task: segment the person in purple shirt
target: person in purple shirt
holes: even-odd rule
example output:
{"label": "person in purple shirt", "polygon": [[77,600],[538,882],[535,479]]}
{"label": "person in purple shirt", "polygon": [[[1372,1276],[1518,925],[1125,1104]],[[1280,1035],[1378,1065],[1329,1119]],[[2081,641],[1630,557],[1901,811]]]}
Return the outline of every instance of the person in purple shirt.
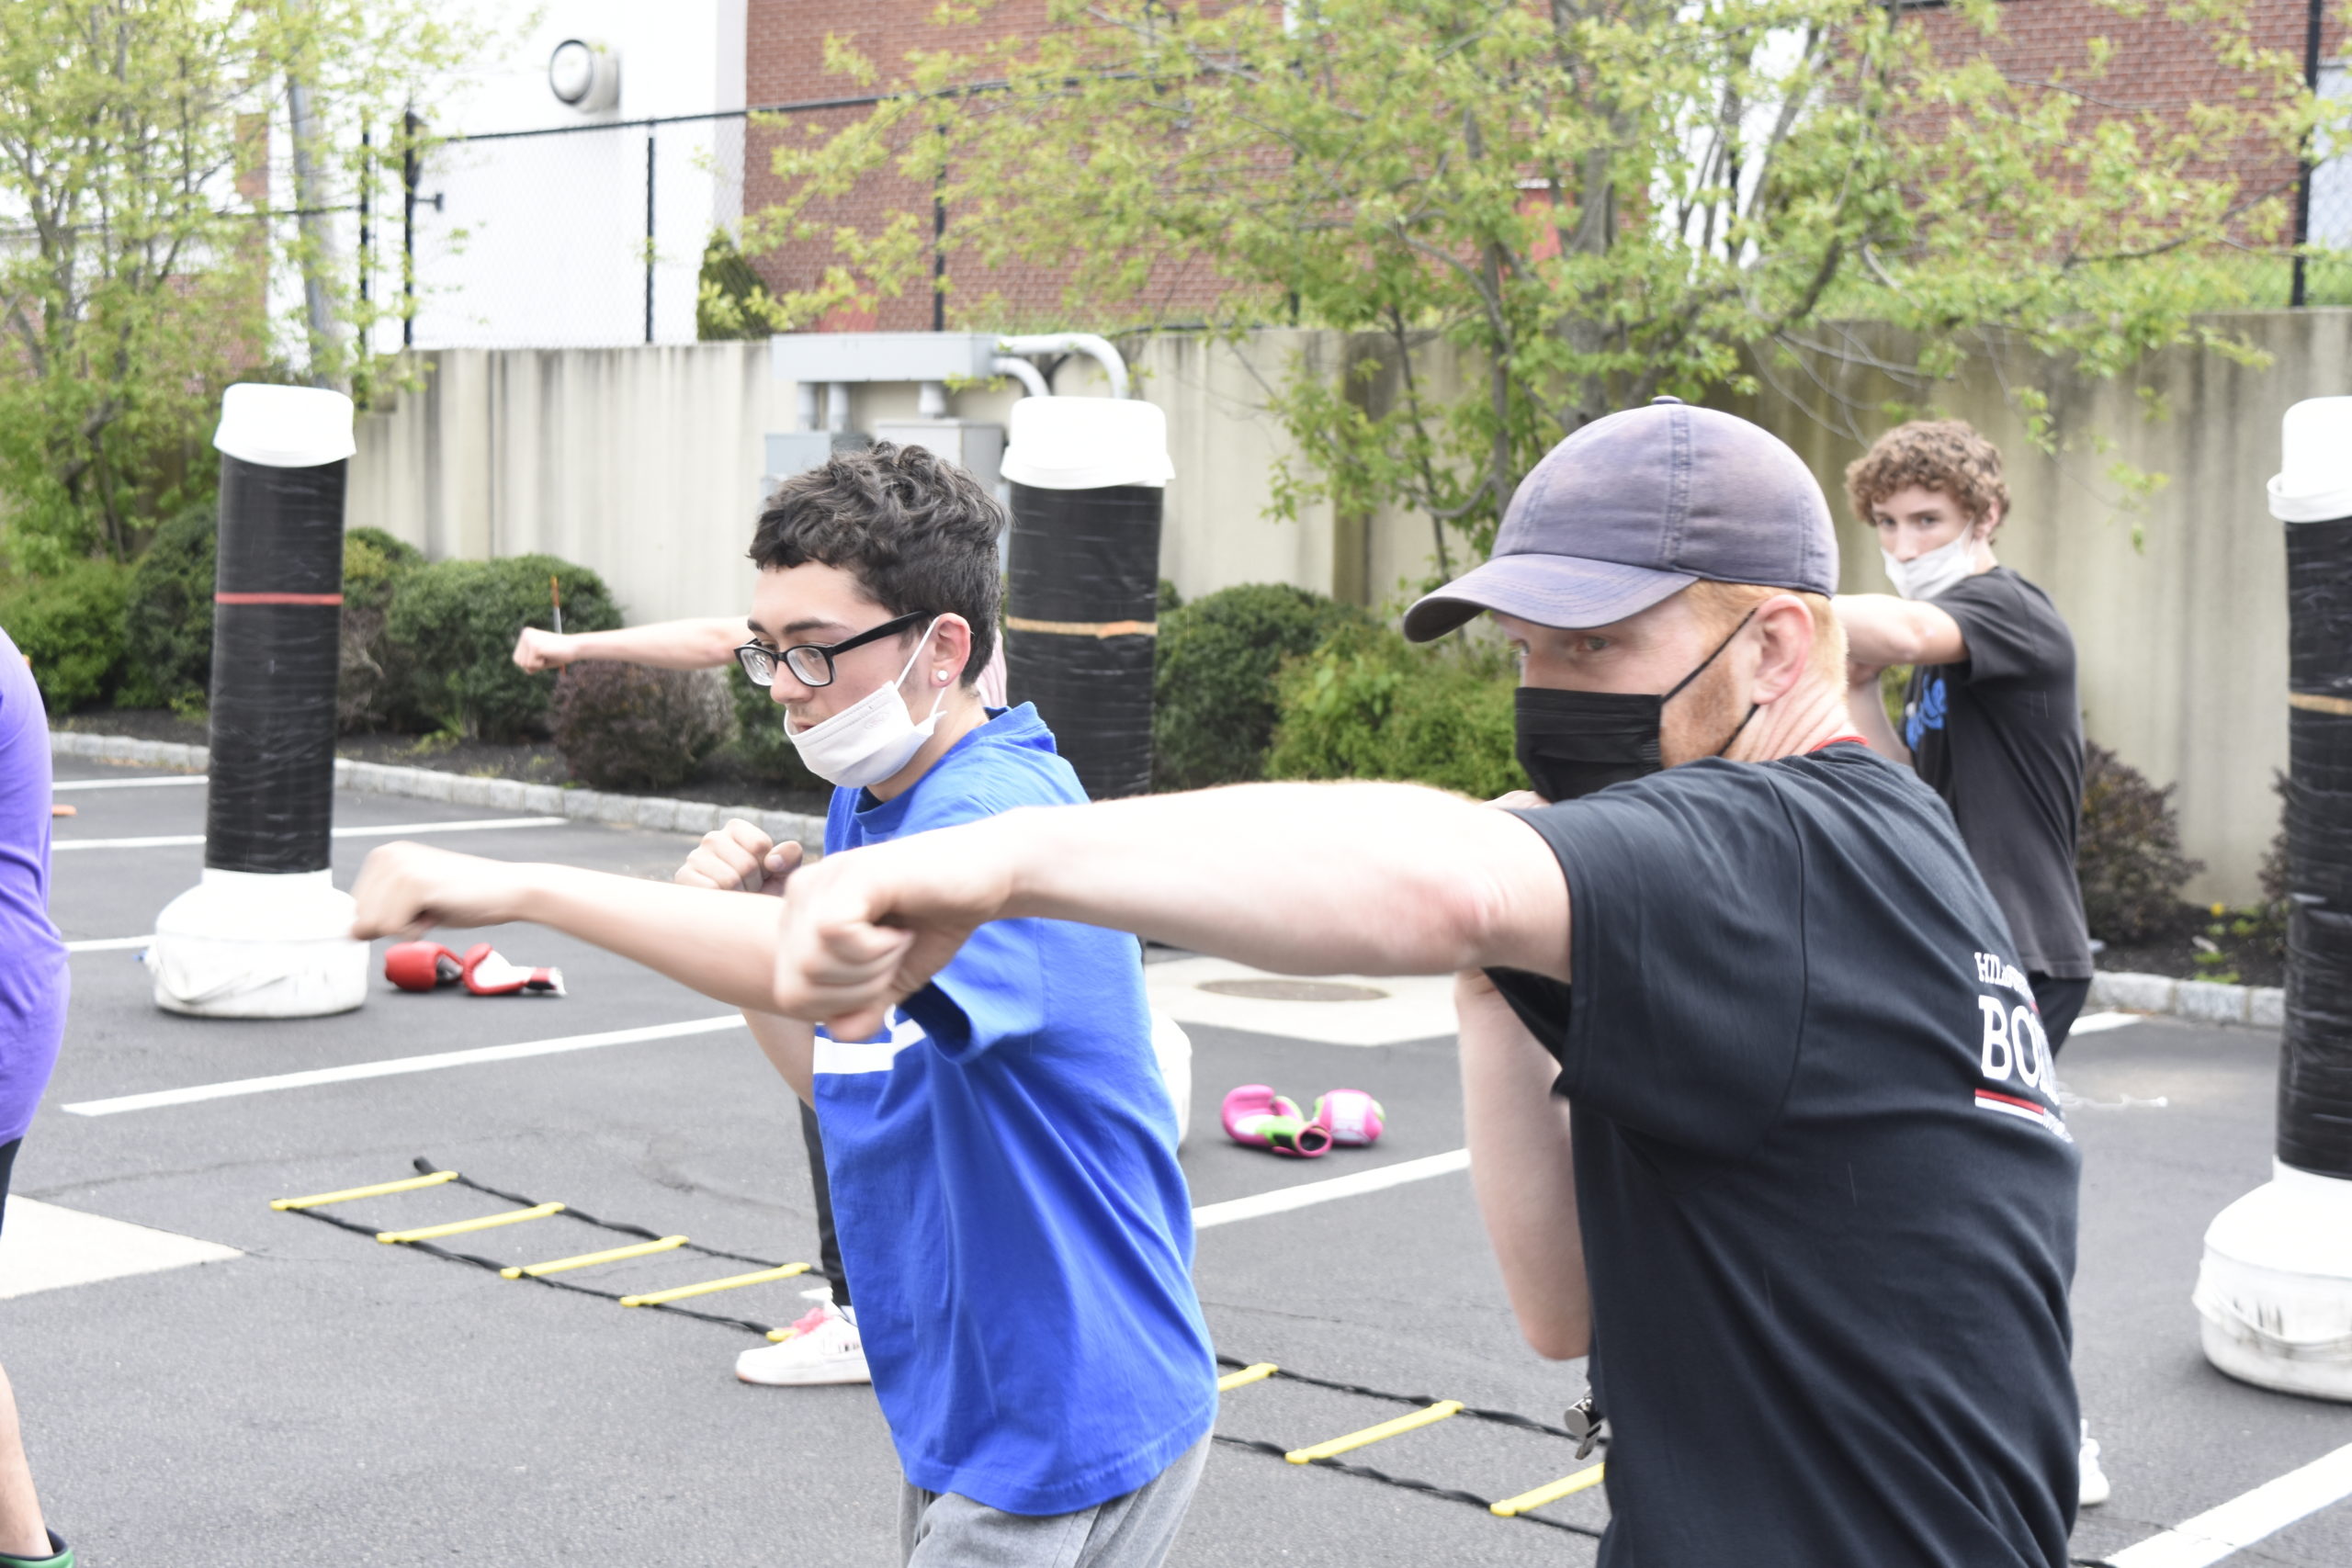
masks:
{"label": "person in purple shirt", "polygon": [[[49,737],[43,703],[28,664],[4,628],[0,628],[0,1224],[15,1157],[51,1075],[62,1037],[70,987],[65,947],[48,914],[51,784]],[[0,1568],[71,1568],[74,1553],[43,1520],[19,1435],[14,1399],[4,1371],[0,1371]]]}

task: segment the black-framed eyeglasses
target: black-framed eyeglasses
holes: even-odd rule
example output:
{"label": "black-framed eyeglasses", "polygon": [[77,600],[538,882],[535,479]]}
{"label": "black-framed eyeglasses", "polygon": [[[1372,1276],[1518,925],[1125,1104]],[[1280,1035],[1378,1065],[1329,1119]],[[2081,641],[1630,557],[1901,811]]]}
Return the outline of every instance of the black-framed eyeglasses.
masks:
{"label": "black-framed eyeglasses", "polygon": [[757,642],[747,643],[733,650],[747,677],[755,685],[763,688],[773,686],[776,664],[781,661],[802,684],[815,689],[830,685],[835,678],[835,662],[838,657],[855,649],[910,628],[928,618],[923,612],[904,615],[854,636],[831,645],[800,644],[778,650]]}

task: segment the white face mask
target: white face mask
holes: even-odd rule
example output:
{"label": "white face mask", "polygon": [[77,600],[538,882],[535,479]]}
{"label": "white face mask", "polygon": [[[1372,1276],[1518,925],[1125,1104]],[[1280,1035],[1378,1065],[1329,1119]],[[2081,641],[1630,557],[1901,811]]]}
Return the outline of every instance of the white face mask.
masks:
{"label": "white face mask", "polygon": [[848,707],[805,730],[786,730],[804,764],[820,777],[840,787],[862,788],[885,781],[902,770],[933,735],[947,692],[942,689],[930,715],[918,725],[899,690],[938,624],[932,622],[897,680],[876,690]]}
{"label": "white face mask", "polygon": [[1973,527],[1945,545],[1927,552],[1907,562],[1898,560],[1891,552],[1881,550],[1886,571],[1901,598],[1913,601],[1932,600],[1973,574],[1976,542]]}

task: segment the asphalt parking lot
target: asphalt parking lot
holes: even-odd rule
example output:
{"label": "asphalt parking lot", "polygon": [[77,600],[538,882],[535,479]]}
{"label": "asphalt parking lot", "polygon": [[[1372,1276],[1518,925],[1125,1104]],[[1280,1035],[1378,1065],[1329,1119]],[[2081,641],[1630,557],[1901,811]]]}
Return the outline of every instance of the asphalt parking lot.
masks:
{"label": "asphalt parking lot", "polygon": [[[808,1187],[789,1092],[733,1027],[419,1070],[125,1105],[123,1097],[723,1017],[724,1009],[564,938],[520,927],[487,934],[514,961],[563,966],[569,997],[404,996],[380,985],[356,1013],[286,1023],[197,1021],[160,1013],[131,944],[77,953],[69,1043],[15,1174],[19,1197],[235,1248],[236,1257],[0,1299],[0,1358],[16,1385],[46,1507],[88,1564],[635,1563],[656,1558],[747,1563],[878,1564],[894,1560],[896,1464],[869,1390],[752,1388],[730,1375],[751,1332],[497,1277],[268,1207],[270,1199],[399,1179],[418,1156],[491,1186],[765,1260],[815,1260]],[[2206,1222],[2268,1174],[2276,1042],[2258,1033],[2149,1020],[2080,1037],[2061,1060],[2086,1168],[2076,1371],[2115,1494],[2077,1528],[2076,1556],[2103,1560],[2352,1442],[2352,1409],[2234,1384],[2203,1362],[2188,1299]],[[1558,1418],[1582,1378],[1519,1344],[1461,1172],[1442,1160],[1423,1179],[1204,1228],[1196,1277],[1221,1352],[1339,1382]],[[1450,1043],[1443,1037],[1362,1045],[1196,1021],[1189,1177],[1199,1206],[1452,1153],[1463,1141]],[[1589,1563],[1590,1536],[1494,1517],[1465,1503],[1220,1445],[1173,1562]],[[200,845],[96,846],[202,832],[202,784],[61,791],[80,813],[57,824],[57,854],[52,911],[70,942],[132,939],[199,873]],[[336,798],[339,831],[418,824],[455,849],[666,877],[690,840],[578,824],[459,829],[496,813],[348,793]],[[1348,1457],[1439,1486],[1501,1498],[1582,1469],[1560,1438],[1456,1418]],[[1391,1129],[1377,1147],[1298,1163],[1229,1145],[1215,1125],[1225,1089],[1261,1080],[1303,1099],[1345,1085],[1380,1097]],[[1385,1420],[1410,1406],[1275,1380],[1228,1393],[1219,1432],[1291,1447]],[[2335,1502],[2219,1561],[2335,1568],[2352,1562],[2352,1502]],[[518,1264],[626,1241],[561,1215],[461,1238],[467,1248]],[[368,1227],[435,1224],[502,1206],[448,1184],[334,1209]],[[599,1269],[599,1287],[647,1291],[750,1267],[671,1254]],[[797,1316],[806,1280],[782,1280],[681,1303],[774,1324]],[[1539,1509],[1540,1517],[1591,1531],[1607,1517],[1598,1488]],[[338,840],[335,879],[345,886],[376,837]],[[142,775],[61,760],[62,784]]]}

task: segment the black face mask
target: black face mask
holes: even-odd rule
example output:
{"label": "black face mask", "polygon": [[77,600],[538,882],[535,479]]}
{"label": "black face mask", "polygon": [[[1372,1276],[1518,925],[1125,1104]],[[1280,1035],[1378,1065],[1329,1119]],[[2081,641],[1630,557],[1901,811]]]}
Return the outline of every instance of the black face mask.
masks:
{"label": "black face mask", "polygon": [[[1599,693],[1521,687],[1515,694],[1516,756],[1536,793],[1553,803],[1576,798],[1616,784],[1662,771],[1661,733],[1663,706],[1705,671],[1753,617],[1753,610],[1699,665],[1664,694]],[[1754,704],[1716,750],[1720,756],[1758,710]]]}

